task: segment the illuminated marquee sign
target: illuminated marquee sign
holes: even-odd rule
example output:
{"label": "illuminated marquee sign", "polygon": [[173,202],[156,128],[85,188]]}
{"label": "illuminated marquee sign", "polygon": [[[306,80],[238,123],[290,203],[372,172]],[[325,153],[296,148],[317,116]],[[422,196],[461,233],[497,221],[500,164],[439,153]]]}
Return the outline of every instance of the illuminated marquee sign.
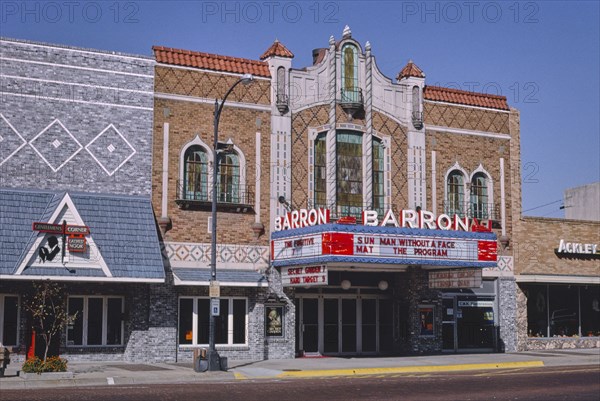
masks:
{"label": "illuminated marquee sign", "polygon": [[462,262],[495,262],[497,256],[496,239],[462,238],[455,238],[444,236],[419,236],[388,233],[352,233],[335,231],[310,234],[288,238],[274,239],[272,243],[272,255],[274,261],[312,258],[329,255],[353,257],[357,261],[363,259],[367,262],[375,257],[380,261],[389,260],[385,263],[397,263],[402,264],[402,260],[421,261],[425,264],[434,264],[441,261]]}
{"label": "illuminated marquee sign", "polygon": [[315,266],[289,267],[282,268],[281,277],[283,286],[303,286],[328,285],[328,275],[326,266],[320,265]]}
{"label": "illuminated marquee sign", "polygon": [[[362,211],[362,221],[364,226],[373,226],[409,228],[485,232],[491,232],[491,220],[479,222],[476,218],[462,217],[457,215],[451,216],[444,214],[437,216],[431,212],[423,210],[401,210],[397,216],[390,208],[381,220],[377,211],[371,210]],[[330,212],[326,209],[301,209],[292,211],[283,216],[278,216],[275,221],[274,231],[280,231],[284,230],[314,226],[325,224],[330,222]],[[347,217],[341,217],[338,223],[348,224]]]}

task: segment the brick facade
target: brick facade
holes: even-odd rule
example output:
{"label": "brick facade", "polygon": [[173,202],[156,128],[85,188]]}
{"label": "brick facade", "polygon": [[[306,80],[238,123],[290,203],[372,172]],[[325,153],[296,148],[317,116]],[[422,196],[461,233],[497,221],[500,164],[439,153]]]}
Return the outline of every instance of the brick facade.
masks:
{"label": "brick facade", "polygon": [[582,276],[598,277],[600,273],[600,262],[596,259],[566,255],[560,256],[554,251],[558,249],[561,239],[570,242],[600,244],[600,222],[570,220],[547,218],[524,217],[519,220],[515,237],[515,246],[516,269],[515,274],[522,275],[530,275],[534,274],[541,275]]}

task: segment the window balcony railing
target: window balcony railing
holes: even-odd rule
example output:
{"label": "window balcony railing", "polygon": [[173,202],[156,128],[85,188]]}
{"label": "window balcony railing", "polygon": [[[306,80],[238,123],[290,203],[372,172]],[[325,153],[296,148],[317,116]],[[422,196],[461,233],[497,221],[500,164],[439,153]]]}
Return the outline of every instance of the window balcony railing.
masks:
{"label": "window balcony railing", "polygon": [[[217,194],[217,210],[233,212],[246,213],[254,211],[254,190],[247,185],[244,187],[240,186],[236,187],[232,187],[230,191],[226,192],[221,192]],[[176,202],[180,208],[194,210],[211,210],[212,206],[212,192],[207,190],[206,187],[202,188],[197,188],[193,190],[184,184],[182,180],[178,180],[177,185]]]}
{"label": "window balcony railing", "polygon": [[422,129],[423,127],[423,113],[420,111],[413,111],[412,114],[412,120],[413,126],[417,129]]}
{"label": "window balcony railing", "polygon": [[276,98],[276,106],[278,110],[282,115],[286,113],[289,109],[289,97],[287,94],[283,93],[277,93]]}
{"label": "window balcony railing", "polygon": [[461,217],[475,218],[479,220],[487,220],[500,221],[500,209],[498,204],[490,203],[476,203],[472,202],[458,205],[454,202],[444,201],[444,213],[451,216],[456,214]]}
{"label": "window balcony railing", "polygon": [[348,88],[342,88],[341,91],[340,104],[344,111],[349,114],[353,114],[362,108],[364,103],[363,98],[362,89],[355,87]]}

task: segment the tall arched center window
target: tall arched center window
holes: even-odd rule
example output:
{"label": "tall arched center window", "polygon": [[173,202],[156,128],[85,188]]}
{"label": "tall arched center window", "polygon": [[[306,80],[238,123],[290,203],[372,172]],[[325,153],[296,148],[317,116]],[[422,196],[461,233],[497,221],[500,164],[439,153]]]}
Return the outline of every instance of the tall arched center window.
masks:
{"label": "tall arched center window", "polygon": [[276,96],[277,94],[277,99],[276,99],[278,103],[285,102],[287,102],[287,98],[285,94],[285,89],[286,85],[285,80],[285,68],[280,66],[277,70],[277,81],[276,85],[277,91]]}
{"label": "tall arched center window", "polygon": [[483,173],[479,172],[474,175],[471,181],[471,199],[472,217],[480,219],[489,219],[488,197],[487,178]]}
{"label": "tall arched center window", "polygon": [[219,158],[219,174],[217,182],[217,193],[219,202],[232,203],[241,203],[242,199],[241,200],[240,175],[240,164],[238,155],[234,153],[229,153],[227,154],[221,154]]}
{"label": "tall arched center window", "polygon": [[462,172],[458,170],[454,170],[448,175],[447,184],[447,197],[445,210],[446,214],[452,215],[456,214],[462,216],[464,215],[464,177]]}
{"label": "tall arched center window", "polygon": [[315,140],[314,155],[314,203],[316,208],[327,208],[326,195],[326,133],[320,133]]}
{"label": "tall arched center window", "polygon": [[384,147],[382,141],[375,137],[372,142],[373,152],[372,170],[373,176],[373,210],[378,211],[379,215],[384,215]]}
{"label": "tall arched center window", "polygon": [[337,205],[339,214],[360,217],[363,204],[363,192],[362,139],[362,133],[358,133],[350,131],[338,130],[336,138],[337,138]]}
{"label": "tall arched center window", "polygon": [[185,199],[194,200],[208,201],[208,157],[206,151],[199,145],[189,146],[185,153],[184,176],[184,189]]}
{"label": "tall arched center window", "polygon": [[342,102],[360,102],[360,94],[358,82],[358,54],[356,46],[349,44],[345,44],[342,49],[342,89],[341,93],[342,97]]}

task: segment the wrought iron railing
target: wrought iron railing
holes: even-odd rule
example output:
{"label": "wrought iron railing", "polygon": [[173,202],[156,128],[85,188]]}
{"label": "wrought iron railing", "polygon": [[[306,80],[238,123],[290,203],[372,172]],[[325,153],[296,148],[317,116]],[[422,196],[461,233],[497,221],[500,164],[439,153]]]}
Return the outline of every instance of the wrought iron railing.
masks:
{"label": "wrought iron railing", "polygon": [[363,106],[363,98],[362,89],[355,87],[349,88],[341,88],[341,95],[340,102],[344,108],[344,105],[355,106]]}
{"label": "wrought iron railing", "polygon": [[[212,191],[210,191],[205,187],[199,190],[191,188],[184,184],[184,180],[177,180],[177,186],[176,201],[179,205],[194,206],[201,206],[212,205]],[[217,203],[220,205],[231,205],[254,206],[254,190],[248,185],[244,186],[232,186],[228,192],[219,192],[217,195]]]}
{"label": "wrought iron railing", "polygon": [[423,126],[423,113],[420,111],[413,111],[412,114],[412,122],[414,127],[418,129],[421,129]]}
{"label": "wrought iron railing", "polygon": [[444,201],[444,213],[450,215],[456,215],[463,217],[476,218],[480,220],[491,220],[500,221],[500,209],[498,204],[490,203],[480,203],[470,202],[458,204],[448,201]]}
{"label": "wrought iron railing", "polygon": [[289,109],[289,97],[287,94],[283,93],[277,93],[276,96],[276,106],[280,113],[285,114]]}

